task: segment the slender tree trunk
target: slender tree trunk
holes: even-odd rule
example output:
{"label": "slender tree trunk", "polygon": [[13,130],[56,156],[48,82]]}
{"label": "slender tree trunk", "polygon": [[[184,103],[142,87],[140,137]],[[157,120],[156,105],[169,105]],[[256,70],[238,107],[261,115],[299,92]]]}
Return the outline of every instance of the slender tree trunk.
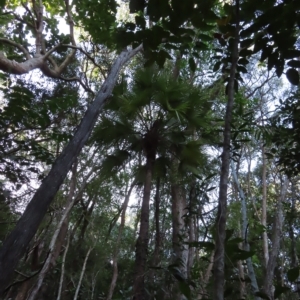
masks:
{"label": "slender tree trunk", "polygon": [[[161,240],[160,219],[160,178],[158,177],[156,181],[156,185],[155,202],[154,201],[155,207],[154,215],[155,225],[155,245],[153,255],[151,259],[151,266],[156,267],[159,263],[160,259],[161,245]],[[149,272],[148,280],[150,284],[154,286],[155,282],[155,270],[151,269]]]}
{"label": "slender tree trunk", "polygon": [[78,242],[80,244],[84,241],[84,237],[90,221],[89,219],[91,216],[93,212],[96,202],[96,197],[94,196],[93,200],[92,198],[92,203],[90,207],[84,212],[83,218],[83,222],[80,234],[79,237],[80,235]]}
{"label": "slender tree trunk", "polygon": [[263,251],[265,268],[268,266],[269,256],[268,238],[267,229],[267,193],[266,172],[266,168],[267,168],[266,164],[265,149],[263,145],[262,147],[262,206],[261,223],[265,228],[265,229],[262,234],[263,244]]}
{"label": "slender tree trunk", "polygon": [[69,234],[66,246],[64,252],[62,260],[61,273],[59,286],[57,300],[61,300],[62,291],[63,287],[64,280],[65,266],[66,256],[69,248],[70,240],[70,236]]}
{"label": "slender tree trunk", "polygon": [[[56,261],[59,256],[61,252],[62,247],[65,242],[66,237],[68,232],[69,220],[69,214],[68,214],[65,219],[61,226],[59,234],[56,241],[55,248],[54,252],[53,252],[51,261],[51,265],[52,269],[56,264]],[[72,176],[71,178],[69,191],[66,203],[67,208],[71,202],[72,204],[74,196],[76,187],[77,177],[77,160],[76,160],[73,165],[72,170]]]}
{"label": "slender tree trunk", "polygon": [[245,298],[246,294],[245,289],[246,288],[245,284],[245,280],[244,269],[242,263],[242,262],[240,259],[237,263],[237,265],[239,273],[240,289],[240,298],[238,299],[247,299]]}
{"label": "slender tree trunk", "polygon": [[35,234],[46,213],[49,206],[66,176],[73,163],[88,139],[100,112],[107,100],[111,95],[119,74],[123,66],[135,55],[142,49],[142,45],[130,51],[123,50],[112,66],[110,71],[107,77],[95,99],[90,105],[74,136],[53,164],[52,168],[47,177],[46,177],[28,205],[22,216],[9,236],[4,242],[0,252],[0,294],[2,294],[12,278],[16,267],[20,259],[24,254],[28,245]]}
{"label": "slender tree trunk", "polygon": [[120,225],[117,239],[113,257],[113,274],[108,293],[107,300],[111,300],[113,295],[117,280],[118,276],[118,261],[119,249],[123,231],[125,224],[125,220],[127,208],[131,193],[137,181],[133,181],[131,185],[123,203],[122,208],[121,221]]}
{"label": "slender tree trunk", "polygon": [[[198,298],[199,300],[202,299],[204,295],[207,296],[208,296],[208,293],[206,291],[206,287],[212,274],[214,254],[214,251],[212,251],[209,262],[209,264],[203,277],[201,281],[201,293],[200,293]],[[207,298],[206,296],[205,298]]]}
{"label": "slender tree trunk", "polygon": [[[250,247],[247,238],[248,221],[246,199],[243,190],[240,185],[238,180],[233,161],[231,161],[231,164],[232,176],[236,186],[237,187],[241,202],[242,222],[242,236],[244,240],[244,250],[246,251],[250,251]],[[248,272],[248,275],[251,281],[251,286],[253,294],[255,295],[255,293],[259,291],[258,285],[251,257],[250,257],[246,259],[246,260]],[[260,300],[260,297],[254,296],[256,300]]]}
{"label": "slender tree trunk", "polygon": [[232,54],[232,62],[230,72],[230,76],[228,84],[228,98],[226,110],[223,146],[223,152],[221,158],[221,168],[219,192],[219,196],[218,209],[216,221],[216,238],[215,245],[214,268],[213,266],[214,274],[214,291],[213,300],[224,300],[224,285],[225,281],[224,274],[225,263],[224,261],[225,249],[224,251],[226,232],[227,210],[227,194],[230,158],[231,128],[231,124],[234,99],[234,86],[237,62],[239,56],[238,52],[239,38],[239,0],[236,0],[236,12],[235,16],[236,20],[234,47]]}
{"label": "slender tree trunk", "polygon": [[[290,249],[291,253],[291,268],[295,268],[299,266],[299,259],[297,254],[296,243],[296,239],[293,227],[293,223],[297,215],[297,212],[295,207],[296,197],[296,191],[295,187],[297,183],[294,181],[291,182],[292,186],[292,199],[291,216],[288,223],[289,225],[289,237],[291,241],[291,245]],[[298,278],[297,283],[297,291],[298,297],[300,300],[300,283]]]}
{"label": "slender tree trunk", "polygon": [[49,249],[48,256],[46,260],[40,273],[39,273],[37,281],[32,290],[27,300],[33,300],[37,297],[41,287],[42,287],[45,278],[50,269],[56,264],[56,260],[59,255],[67,233],[68,229],[68,219],[70,211],[74,204],[75,199],[74,194],[75,190],[77,173],[76,171],[77,167],[77,163],[75,161],[72,171],[72,176],[70,186],[70,190],[68,196],[66,208],[60,221],[54,233],[50,243]]}
{"label": "slender tree trunk", "polygon": [[160,220],[160,179],[158,176],[156,184],[155,207],[155,247],[153,257],[153,265],[155,266],[157,265],[159,261],[159,257],[161,242]]}
{"label": "slender tree trunk", "polygon": [[86,269],[86,265],[90,254],[93,248],[94,247],[90,247],[86,255],[83,265],[80,276],[79,280],[75,293],[73,300],[77,300],[79,293],[82,282],[83,277]]}
{"label": "slender tree trunk", "polygon": [[[189,216],[188,220],[189,232],[189,241],[190,243],[196,241],[197,241],[197,239],[195,233],[195,220],[196,217],[195,214],[196,209],[195,206],[196,197],[195,192],[195,185],[196,183],[194,179],[191,185],[190,195],[189,204]],[[193,247],[189,247],[188,254],[187,272],[187,276],[189,277],[193,266],[194,264],[195,252],[195,248]]]}
{"label": "slender tree trunk", "polygon": [[147,157],[146,168],[146,174],[142,204],[141,212],[139,236],[136,243],[136,248],[135,271],[133,291],[133,300],[144,300],[146,297],[145,293],[144,280],[145,275],[146,271],[146,266],[148,251],[149,229],[149,210],[150,200],[151,186],[152,176],[154,161],[153,157]]}
{"label": "slender tree trunk", "polygon": [[278,197],[276,210],[276,215],[273,227],[272,244],[272,249],[270,253],[269,259],[264,279],[264,283],[263,290],[269,297],[272,300],[274,299],[273,290],[273,284],[274,272],[276,265],[276,261],[279,253],[280,247],[280,243],[281,237],[284,218],[283,213],[283,206],[282,204],[286,196],[289,182],[287,178],[285,178],[282,183],[279,197]]}
{"label": "slender tree trunk", "polygon": [[[31,258],[31,272],[36,272],[39,268],[39,261],[41,254],[40,247],[40,243],[37,243],[37,244],[32,251]],[[27,295],[29,290],[32,285],[32,282],[34,282],[34,278],[30,279],[29,279],[22,283],[20,289],[19,287],[18,293],[15,299],[16,300],[25,300],[27,299]]]}
{"label": "slender tree trunk", "polygon": [[[188,246],[183,243],[188,241],[187,227],[185,223],[185,216],[187,212],[187,204],[185,194],[185,192],[182,187],[178,184],[171,184],[172,206],[172,239],[174,259],[174,264],[176,264],[176,268],[181,272],[177,275],[181,278],[179,280],[187,280],[187,272],[188,250]],[[173,299],[180,300],[185,298],[181,293],[181,292],[175,289]]]}

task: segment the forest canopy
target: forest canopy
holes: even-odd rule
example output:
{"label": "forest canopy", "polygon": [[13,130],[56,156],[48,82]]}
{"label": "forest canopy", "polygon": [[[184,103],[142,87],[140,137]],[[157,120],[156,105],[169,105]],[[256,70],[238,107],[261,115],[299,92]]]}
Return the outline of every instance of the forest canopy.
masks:
{"label": "forest canopy", "polygon": [[299,77],[300,61],[300,0],[90,0],[51,0],[11,1],[0,0],[0,297],[7,300],[122,299],[146,300],[231,299],[300,299],[299,239],[300,105]]}

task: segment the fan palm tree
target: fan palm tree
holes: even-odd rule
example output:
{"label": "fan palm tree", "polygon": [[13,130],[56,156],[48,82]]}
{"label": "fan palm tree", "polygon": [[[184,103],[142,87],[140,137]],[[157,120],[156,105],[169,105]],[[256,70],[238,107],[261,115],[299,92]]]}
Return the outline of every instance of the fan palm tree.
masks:
{"label": "fan palm tree", "polygon": [[182,201],[183,197],[178,197],[178,193],[181,189],[180,184],[179,171],[197,172],[197,167],[201,162],[201,143],[195,139],[195,130],[201,128],[203,138],[205,134],[207,121],[210,117],[210,106],[205,100],[203,92],[199,89],[180,81],[176,82],[168,75],[167,71],[156,71],[152,69],[137,71],[130,83],[123,81],[116,89],[114,95],[115,99],[108,104],[107,109],[101,117],[101,122],[94,132],[93,139],[100,143],[111,145],[111,151],[104,163],[104,168],[117,171],[119,167],[131,160],[136,162],[138,157],[143,164],[143,196],[141,208],[140,227],[139,234],[136,244],[135,277],[133,291],[134,295],[133,299],[144,299],[145,275],[146,271],[149,233],[149,213],[151,190],[155,163],[159,161],[164,163],[173,174],[172,179],[173,234],[174,253],[177,258],[182,258],[181,246],[179,235],[184,228],[182,215],[186,206]]}

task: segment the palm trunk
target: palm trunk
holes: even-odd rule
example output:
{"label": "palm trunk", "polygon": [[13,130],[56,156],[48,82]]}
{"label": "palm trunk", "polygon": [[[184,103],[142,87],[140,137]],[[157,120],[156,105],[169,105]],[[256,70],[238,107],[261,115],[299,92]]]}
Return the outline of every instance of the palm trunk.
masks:
{"label": "palm trunk", "polygon": [[272,249],[270,254],[268,263],[264,279],[264,285],[263,289],[270,299],[274,299],[273,291],[272,286],[273,288],[273,283],[274,271],[277,263],[276,260],[277,260],[280,248],[280,243],[281,237],[284,218],[283,213],[283,206],[282,204],[286,196],[287,191],[289,182],[287,178],[285,178],[281,186],[280,196],[278,197],[277,204],[275,221],[273,226],[272,245]]}
{"label": "palm trunk", "polygon": [[[153,255],[151,259],[151,264],[154,268],[155,267],[159,264],[160,259],[161,245],[161,240],[160,219],[160,179],[158,176],[156,183],[155,204],[155,211],[154,215],[155,225],[155,245]],[[155,269],[154,271],[153,269],[149,271],[148,281],[154,286],[155,280]]]}
{"label": "palm trunk", "polygon": [[113,274],[108,293],[107,300],[111,300],[113,295],[117,280],[118,276],[118,262],[119,248],[122,236],[123,231],[125,224],[125,220],[126,212],[131,193],[136,183],[136,181],[134,181],[131,185],[123,203],[122,208],[121,221],[120,225],[117,239],[113,258]]}
{"label": "palm trunk", "polygon": [[159,257],[161,242],[160,222],[160,179],[158,176],[156,186],[155,205],[155,247],[153,257],[153,265],[155,266],[157,265],[159,261]]}
{"label": "palm trunk", "polygon": [[226,110],[223,146],[223,152],[221,158],[222,161],[220,178],[219,195],[218,209],[216,221],[216,234],[215,249],[214,264],[213,268],[214,272],[214,293],[213,300],[224,300],[224,285],[225,281],[224,274],[225,263],[224,261],[225,249],[224,251],[226,232],[227,210],[227,196],[228,182],[230,159],[231,126],[232,115],[234,100],[234,86],[237,62],[239,57],[238,53],[239,37],[239,0],[236,0],[236,22],[234,46],[232,54],[232,62],[230,72],[230,76],[228,84],[228,98]]}
{"label": "palm trunk", "polygon": [[153,168],[155,156],[150,158],[148,155],[146,165],[146,174],[142,204],[140,222],[140,227],[139,236],[136,243],[136,249],[135,270],[133,292],[133,300],[144,300],[146,297],[145,293],[144,280],[145,275],[146,271],[146,266],[148,251],[149,229],[149,213],[150,199],[152,176]]}
{"label": "palm trunk", "polygon": [[110,72],[107,77],[95,99],[90,105],[75,134],[68,144],[54,163],[51,170],[38,189],[14,229],[6,240],[5,240],[0,252],[0,294],[2,294],[12,278],[16,267],[20,259],[25,253],[29,243],[35,234],[58,190],[75,160],[88,139],[101,110],[104,106],[107,100],[111,95],[120,71],[128,61],[142,49],[142,45],[130,51],[126,50],[122,51],[112,66]]}

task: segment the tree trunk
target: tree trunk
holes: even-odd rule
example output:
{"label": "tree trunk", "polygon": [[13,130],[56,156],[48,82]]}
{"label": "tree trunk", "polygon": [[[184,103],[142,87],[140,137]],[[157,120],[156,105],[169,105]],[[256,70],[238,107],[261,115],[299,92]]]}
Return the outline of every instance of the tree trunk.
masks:
{"label": "tree trunk", "polygon": [[287,191],[289,182],[287,178],[285,178],[281,186],[280,194],[277,201],[276,215],[273,227],[272,244],[272,249],[269,256],[269,259],[264,279],[264,283],[263,290],[269,297],[272,300],[274,299],[273,290],[273,282],[274,272],[276,265],[276,261],[279,253],[280,247],[280,243],[281,237],[284,218],[283,213],[283,206],[282,204],[286,196]]}
{"label": "tree trunk", "polygon": [[216,221],[216,232],[215,251],[213,271],[214,275],[214,293],[213,300],[224,300],[224,284],[225,280],[224,275],[224,270],[225,264],[224,260],[225,250],[224,251],[226,232],[227,208],[227,194],[229,170],[230,158],[231,127],[232,114],[234,101],[234,86],[237,62],[239,57],[238,53],[239,37],[239,0],[236,0],[236,23],[234,44],[234,48],[232,54],[232,62],[230,70],[230,75],[228,85],[228,98],[226,110],[223,146],[223,152],[221,158],[221,168],[219,192],[219,196],[218,209]]}
{"label": "tree trunk", "polygon": [[[196,241],[198,241],[196,237],[195,231],[195,220],[196,203],[195,186],[196,182],[193,179],[191,186],[189,204],[189,216],[188,220],[189,232],[189,241],[190,243]],[[194,263],[195,253],[195,248],[193,247],[189,247],[188,254],[187,272],[187,276],[189,277]]]}
{"label": "tree trunk", "polygon": [[[151,260],[151,265],[152,267],[156,267],[159,263],[160,259],[161,245],[161,240],[160,219],[160,178],[158,177],[156,181],[156,185],[155,202],[154,201],[155,207],[154,215],[155,225],[155,245],[153,254]],[[153,286],[155,291],[155,272],[157,272],[153,269],[150,269],[148,279],[149,283]]]}
{"label": "tree trunk", "polygon": [[240,290],[240,295],[239,299],[246,299],[245,297],[246,295],[245,290],[246,286],[245,288],[245,282],[244,269],[242,263],[242,262],[240,259],[237,263],[239,274]]}
{"label": "tree trunk", "polygon": [[73,300],[77,300],[79,293],[83,277],[85,272],[87,261],[91,252],[93,248],[94,247],[90,247],[86,255],[83,265],[79,280],[75,293]]}
{"label": "tree trunk", "polygon": [[[244,250],[246,251],[250,251],[250,247],[247,238],[248,221],[247,212],[246,199],[243,190],[240,185],[238,180],[233,161],[231,161],[231,167],[233,180],[235,183],[236,187],[237,187],[241,202],[242,224],[242,237],[244,240]],[[253,294],[255,295],[255,293],[259,291],[258,285],[251,257],[250,257],[246,259],[246,260],[248,272],[248,275],[251,281],[251,286]],[[254,296],[254,300],[260,300],[260,297]]]}
{"label": "tree trunk", "polygon": [[57,300],[61,300],[62,291],[63,287],[64,280],[65,266],[66,256],[69,248],[70,240],[70,234],[68,237],[67,244],[65,248],[62,260],[61,273],[59,286]]}
{"label": "tree trunk", "polygon": [[125,224],[126,211],[127,209],[131,193],[137,181],[133,181],[131,185],[123,203],[122,208],[121,221],[120,225],[117,239],[114,253],[113,258],[113,274],[108,293],[107,300],[111,300],[113,295],[117,280],[118,276],[118,261],[119,249],[123,231]]}
{"label": "tree trunk", "polygon": [[68,172],[90,135],[100,112],[107,100],[111,95],[121,69],[130,59],[142,49],[142,45],[130,51],[126,50],[122,51],[111,68],[110,72],[107,77],[95,99],[89,107],[75,134],[68,144],[54,163],[51,170],[38,189],[14,229],[6,240],[5,240],[0,252],[0,294],[2,294],[12,278],[16,267],[20,259],[24,254],[28,245],[35,234],[47,211],[48,207],[54,198],[60,186],[63,182]]}
{"label": "tree trunk", "polygon": [[77,164],[75,161],[72,171],[72,176],[70,185],[70,189],[66,205],[66,208],[60,221],[54,233],[50,243],[48,255],[46,260],[40,273],[39,273],[37,281],[32,290],[27,300],[33,300],[37,297],[41,287],[42,287],[45,277],[51,268],[56,264],[56,260],[60,254],[61,248],[65,240],[66,235],[68,230],[68,217],[75,200],[74,193],[75,191],[77,171]]}
{"label": "tree trunk", "polygon": [[[297,181],[293,181],[291,182],[292,186],[292,195],[291,199],[292,203],[291,211],[291,215],[288,219],[289,231],[289,237],[291,241],[290,252],[291,250],[290,256],[291,254],[291,268],[295,268],[299,266],[299,259],[297,253],[296,243],[296,239],[293,227],[293,223],[297,215],[297,211],[295,205],[297,200],[296,189]],[[300,283],[298,279],[296,284],[298,297],[300,300]]]}
{"label": "tree trunk", "polygon": [[269,256],[268,238],[267,229],[267,193],[266,172],[266,164],[265,149],[263,145],[262,148],[262,208],[261,223],[265,228],[265,229],[262,234],[263,244],[263,248],[264,262],[265,268],[268,266]]}
{"label": "tree trunk", "polygon": [[149,209],[150,201],[151,185],[153,168],[154,164],[155,156],[149,157],[148,155],[146,165],[146,174],[144,186],[144,190],[142,203],[140,223],[140,227],[139,236],[136,243],[136,249],[135,270],[133,292],[133,300],[142,300],[146,299],[144,284],[144,279],[146,270],[146,266],[148,251],[149,229]]}
{"label": "tree trunk", "polygon": [[[40,267],[39,262],[42,250],[41,252],[40,249],[40,243],[37,243],[37,244],[34,248],[31,255],[32,262],[31,263],[31,272],[37,272]],[[32,282],[34,282],[34,278],[30,278],[32,279],[28,279],[22,283],[20,289],[19,287],[18,293],[15,299],[16,300],[25,300],[27,299],[27,295],[29,290],[32,285]]]}
{"label": "tree trunk", "polygon": [[[173,246],[174,262],[172,262],[176,265],[176,269],[181,273],[176,273],[176,277],[179,281],[187,279],[187,272],[188,250],[188,246],[183,242],[187,242],[188,238],[187,231],[187,227],[185,223],[185,216],[187,212],[187,205],[186,201],[185,192],[182,187],[177,184],[172,183],[171,187],[172,203],[172,242]],[[174,291],[173,299],[180,300],[185,298],[177,288]]]}
{"label": "tree trunk", "polygon": [[214,251],[212,251],[209,262],[209,264],[205,273],[203,277],[202,275],[201,286],[200,293],[198,298],[197,299],[201,300],[204,295],[206,299],[208,297],[208,293],[206,291],[206,287],[212,274],[213,264],[214,255]]}

